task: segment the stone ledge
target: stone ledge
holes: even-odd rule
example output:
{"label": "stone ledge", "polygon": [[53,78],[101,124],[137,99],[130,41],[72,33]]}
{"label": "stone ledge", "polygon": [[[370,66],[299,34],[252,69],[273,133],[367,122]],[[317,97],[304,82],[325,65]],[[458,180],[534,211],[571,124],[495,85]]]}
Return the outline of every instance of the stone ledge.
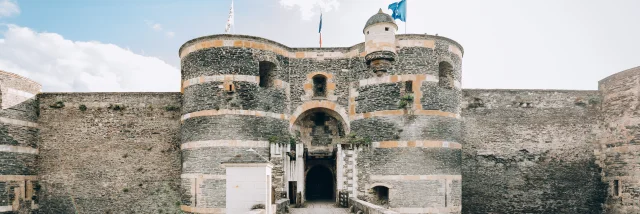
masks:
{"label": "stone ledge", "polygon": [[[183,90],[188,87],[194,85],[210,82],[238,81],[259,84],[260,78],[259,76],[243,75],[214,75],[210,76],[202,76],[189,79],[182,82],[181,90]],[[279,79],[274,79],[274,87],[279,88],[287,89],[291,86],[289,83]]]}
{"label": "stone ledge", "polygon": [[208,214],[225,214],[226,212],[226,208],[206,208],[192,207],[184,205],[181,205],[180,207],[182,211],[187,212],[195,213]]}
{"label": "stone ledge", "polygon": [[224,180],[226,179],[226,175],[219,175],[205,174],[191,173],[187,173],[185,174],[181,174],[181,176],[180,177],[184,179],[195,179],[193,178],[201,179],[205,179],[220,180]]}
{"label": "stone ledge", "polygon": [[[430,82],[438,82],[440,77],[426,74],[406,74],[404,75],[391,75],[379,77],[375,77],[359,80],[359,87],[371,85],[383,84],[390,83],[394,83],[408,81],[414,81],[414,86],[420,86],[423,81]],[[461,85],[460,81],[454,81],[454,85],[456,89],[461,89]],[[416,87],[412,90],[416,91]]]}
{"label": "stone ledge", "polygon": [[261,148],[265,148],[269,147],[269,141],[258,141],[236,140],[210,140],[208,141],[197,141],[189,142],[181,144],[181,150],[190,149],[200,148],[217,147],[245,147],[254,148],[256,147]]}
{"label": "stone ledge", "polygon": [[0,175],[0,181],[16,181],[33,180],[38,180],[36,175]]}
{"label": "stone ledge", "polygon": [[285,114],[281,114],[270,112],[259,111],[251,110],[246,110],[226,109],[222,109],[218,110],[206,110],[189,113],[186,114],[181,117],[181,123],[190,118],[207,116],[230,115],[244,115],[249,116],[266,117],[270,117],[283,120],[289,120],[289,116]]}
{"label": "stone ledge", "polygon": [[438,110],[414,110],[412,114],[409,114],[409,111],[401,110],[386,110],[382,111],[369,112],[349,115],[349,120],[356,120],[365,119],[373,117],[396,116],[408,115],[429,116],[437,116],[448,117],[452,118],[461,119],[461,115],[449,112],[446,112]]}
{"label": "stone ledge", "polygon": [[37,123],[25,121],[14,119],[2,117],[0,117],[0,123],[8,124],[12,125],[25,126],[30,127],[37,128],[38,124]]}
{"label": "stone ledge", "polygon": [[14,211],[13,208],[13,206],[9,205],[5,206],[0,206],[0,212],[9,212]]}
{"label": "stone ledge", "polygon": [[460,143],[445,141],[383,141],[381,142],[373,142],[372,144],[373,148],[401,148],[405,147],[412,148],[445,148],[458,149],[462,149],[462,145]]}
{"label": "stone ledge", "polygon": [[406,181],[419,180],[445,180],[443,179],[452,180],[459,180],[463,179],[461,175],[370,175],[370,179],[373,180],[390,180],[397,181],[402,180]]}
{"label": "stone ledge", "polygon": [[38,149],[29,147],[14,146],[6,145],[0,145],[0,152],[20,153],[31,154],[38,154]]}
{"label": "stone ledge", "polygon": [[364,201],[358,199],[353,197],[349,198],[349,206],[353,207],[353,213],[357,213],[361,210],[363,214],[399,214],[398,212],[391,210],[386,209],[380,206]]}
{"label": "stone ledge", "polygon": [[391,210],[397,211],[397,212],[405,214],[409,214],[436,213],[457,213],[461,212],[462,208],[461,206],[457,206],[455,207],[431,207],[421,208],[405,207],[391,208]]}

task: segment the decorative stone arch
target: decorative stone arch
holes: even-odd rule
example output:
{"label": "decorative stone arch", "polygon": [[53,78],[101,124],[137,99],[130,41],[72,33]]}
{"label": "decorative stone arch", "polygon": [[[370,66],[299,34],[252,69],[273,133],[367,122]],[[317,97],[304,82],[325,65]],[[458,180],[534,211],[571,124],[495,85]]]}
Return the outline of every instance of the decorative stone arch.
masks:
{"label": "decorative stone arch", "polygon": [[[449,56],[439,56],[438,59],[437,64],[437,68],[438,84],[440,87],[451,88],[449,89],[455,88],[456,76],[456,70],[455,65]],[[448,74],[443,74],[443,72],[448,72],[441,69],[450,69],[450,71],[448,71],[449,78],[447,79],[443,79],[443,76],[445,76]],[[441,66],[447,66],[450,68],[444,68]]]}
{"label": "decorative stone arch", "polygon": [[[383,183],[375,183],[367,186],[369,187],[367,188],[370,192],[370,201],[371,199],[374,204],[382,205],[380,206],[388,205],[391,198],[391,191],[393,188],[391,185]],[[383,204],[382,201],[386,201]]]}
{"label": "decorative stone arch", "polygon": [[314,99],[314,85],[314,77],[321,75],[326,79],[326,87],[325,96],[321,98],[332,101],[337,101],[337,96],[335,96],[335,92],[336,86],[334,79],[334,75],[331,73],[319,71],[307,74],[307,77],[303,87],[305,94],[300,98],[304,101],[308,101]]}
{"label": "decorative stone arch", "polygon": [[280,64],[276,57],[276,55],[271,53],[272,54],[265,53],[264,54],[260,54],[256,55],[255,59],[258,63],[261,62],[269,62],[274,64],[277,68],[280,67]]}
{"label": "decorative stone arch", "polygon": [[393,189],[393,186],[389,184],[385,183],[374,183],[367,186],[369,187],[366,189],[370,189],[373,188],[377,186],[383,186],[389,189]]}
{"label": "decorative stone arch", "polygon": [[349,118],[346,109],[338,104],[334,102],[323,100],[319,101],[315,100],[313,101],[308,101],[297,107],[293,113],[290,118],[290,130],[292,131],[294,126],[300,118],[304,118],[305,115],[315,112],[312,110],[319,109],[324,110],[324,112],[337,119],[342,122],[345,129],[345,134],[350,133],[350,129]]}

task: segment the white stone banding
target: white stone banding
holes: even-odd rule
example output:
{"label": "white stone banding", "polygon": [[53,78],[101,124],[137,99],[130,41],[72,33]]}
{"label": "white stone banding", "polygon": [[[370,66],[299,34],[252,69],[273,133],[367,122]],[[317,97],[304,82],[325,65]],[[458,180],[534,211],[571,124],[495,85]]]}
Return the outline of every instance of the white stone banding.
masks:
{"label": "white stone banding", "polygon": [[266,117],[270,117],[283,120],[289,120],[289,115],[269,112],[250,110],[223,109],[217,110],[213,110],[206,110],[189,113],[186,114],[181,117],[182,122],[190,118],[209,116],[228,115],[244,115],[249,116]]}
{"label": "white stone banding", "polygon": [[[379,77],[374,77],[366,79],[359,80],[359,87],[370,85],[393,83],[408,81],[414,81],[414,84],[418,84],[418,88],[422,83],[423,81],[430,82],[435,82],[435,83],[439,82],[439,77],[434,75],[422,74],[406,74],[404,75],[391,75]],[[454,88],[461,90],[461,85],[460,81],[454,81]]]}
{"label": "white stone banding", "polygon": [[457,213],[461,212],[462,208],[461,206],[453,206],[449,207],[427,207],[421,208],[405,207],[389,208],[392,210],[400,213],[407,214],[411,214],[416,213],[414,214],[429,213]]}
{"label": "white stone banding", "polygon": [[373,148],[443,148],[458,149],[462,149],[462,145],[460,143],[445,141],[384,141],[380,142],[373,142],[372,145]]}
{"label": "white stone banding", "polygon": [[[201,84],[209,82],[224,82],[228,81],[245,82],[259,84],[260,78],[259,76],[243,75],[214,75],[210,76],[202,76],[189,79],[182,82],[182,88],[183,90],[189,86]],[[274,87],[278,88],[289,89],[290,87],[289,83],[278,79],[273,80]]]}
{"label": "white stone banding", "polygon": [[38,149],[29,147],[16,146],[6,145],[0,145],[0,152],[20,153],[29,154],[38,154]]}
{"label": "white stone banding", "polygon": [[0,181],[16,181],[33,180],[37,180],[37,176],[35,175],[0,175]]}
{"label": "white stone banding", "polygon": [[226,208],[206,208],[194,207],[183,205],[181,205],[181,210],[187,212],[193,213],[208,214],[225,214],[226,212]]}
{"label": "white stone banding", "polygon": [[185,174],[181,174],[181,178],[186,179],[194,179],[194,178],[199,179],[203,179],[220,180],[224,180],[226,179],[226,175],[221,175],[203,174],[191,173],[187,173]]}
{"label": "white stone banding", "polygon": [[217,147],[237,147],[260,148],[269,148],[269,141],[257,141],[235,140],[210,140],[208,141],[199,141],[189,142],[181,144],[181,150],[190,149],[202,148]]}
{"label": "white stone banding", "polygon": [[8,124],[13,125],[31,127],[35,128],[38,126],[37,123],[20,120],[8,118],[2,117],[0,117],[0,123]]}
{"label": "white stone banding", "polygon": [[463,179],[461,175],[370,175],[370,179],[372,180],[376,180],[383,181],[381,180],[400,181],[405,181],[426,180],[459,180]]}

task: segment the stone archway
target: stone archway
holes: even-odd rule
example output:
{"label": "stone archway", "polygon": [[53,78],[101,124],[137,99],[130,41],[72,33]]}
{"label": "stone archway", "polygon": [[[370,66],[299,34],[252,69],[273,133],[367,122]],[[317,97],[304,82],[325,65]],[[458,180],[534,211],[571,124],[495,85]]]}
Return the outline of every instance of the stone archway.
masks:
{"label": "stone archway", "polygon": [[348,134],[348,126],[343,117],[339,113],[327,108],[313,108],[307,110],[299,115],[293,123],[291,127],[291,131],[302,144],[312,157],[317,152],[326,154],[323,156],[331,155],[336,144],[338,144],[341,138],[342,138]]}

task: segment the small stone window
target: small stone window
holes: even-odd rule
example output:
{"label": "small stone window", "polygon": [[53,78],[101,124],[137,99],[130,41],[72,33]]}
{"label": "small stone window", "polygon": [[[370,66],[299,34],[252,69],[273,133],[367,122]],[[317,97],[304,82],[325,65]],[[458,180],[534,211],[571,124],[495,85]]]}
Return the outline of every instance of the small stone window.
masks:
{"label": "small stone window", "polygon": [[268,88],[273,87],[274,83],[275,73],[274,75],[275,64],[266,61],[263,61],[259,62],[259,73],[260,77],[259,82],[259,86],[263,88]]}
{"label": "small stone window", "polygon": [[366,34],[369,35],[369,31],[367,31]]}
{"label": "small stone window", "polygon": [[413,93],[413,81],[406,81],[405,84],[405,92],[408,93]]}
{"label": "small stone window", "polygon": [[230,82],[224,82],[223,85],[225,91],[230,92],[235,92],[235,87],[233,83],[234,82],[228,81]]}
{"label": "small stone window", "polygon": [[389,202],[389,188],[384,186],[376,186],[372,188],[373,197],[374,201],[372,201],[376,204],[381,205],[387,205]]}
{"label": "small stone window", "polygon": [[385,31],[389,31],[389,27],[385,27]]}
{"label": "small stone window", "polygon": [[452,89],[454,88],[453,67],[450,63],[444,61],[439,63],[439,79],[438,86],[444,88],[448,89]]}
{"label": "small stone window", "polygon": [[325,76],[323,75],[316,75],[312,78],[313,82],[313,96],[316,97],[321,98],[326,97],[326,90],[327,80]]}
{"label": "small stone window", "polygon": [[620,194],[620,189],[619,180],[614,180],[613,183],[613,195],[615,196],[619,196]]}

